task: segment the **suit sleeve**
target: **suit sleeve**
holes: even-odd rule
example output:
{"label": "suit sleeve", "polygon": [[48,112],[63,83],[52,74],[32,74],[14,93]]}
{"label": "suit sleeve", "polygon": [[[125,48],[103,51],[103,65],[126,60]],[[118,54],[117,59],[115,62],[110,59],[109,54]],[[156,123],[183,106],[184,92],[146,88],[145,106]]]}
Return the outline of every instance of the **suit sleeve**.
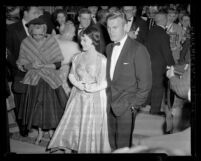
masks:
{"label": "suit sleeve", "polygon": [[10,27],[7,28],[6,37],[6,47],[9,51],[10,52],[7,58],[7,61],[13,68],[18,69],[16,63],[17,58],[15,52],[16,52],[15,50],[15,46],[14,48],[16,41],[15,39],[14,41],[14,37],[15,33],[14,34],[13,30],[10,29]]}
{"label": "suit sleeve", "polygon": [[175,91],[176,94],[181,97],[185,99],[189,98],[188,97],[188,92],[190,88],[190,68],[188,68],[186,72],[185,72],[181,78],[180,78],[176,76],[171,77],[170,80],[170,85],[172,90]]}
{"label": "suit sleeve", "polygon": [[133,101],[132,104],[134,106],[140,106],[145,103],[146,100],[151,89],[152,85],[152,75],[151,66],[151,62],[149,54],[147,50],[144,46],[140,45],[137,50],[136,54],[134,58],[134,65],[136,73],[137,86],[137,91],[134,98],[130,99]]}
{"label": "suit sleeve", "polygon": [[170,66],[175,64],[172,54],[172,52],[170,48],[170,44],[169,37],[168,35],[163,35],[165,36],[161,36],[161,41],[160,39],[161,43],[161,47],[162,53],[167,65]]}

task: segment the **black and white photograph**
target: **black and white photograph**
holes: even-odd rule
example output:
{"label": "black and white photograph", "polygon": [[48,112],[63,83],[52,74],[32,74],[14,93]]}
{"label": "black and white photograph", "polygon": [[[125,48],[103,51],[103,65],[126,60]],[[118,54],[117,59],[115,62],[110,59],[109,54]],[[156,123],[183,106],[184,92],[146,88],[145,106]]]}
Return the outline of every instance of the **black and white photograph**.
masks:
{"label": "black and white photograph", "polygon": [[192,14],[192,4],[188,3],[139,4],[128,6],[80,6],[76,5],[66,6],[16,6],[4,5],[5,17],[5,53],[5,77],[3,81],[5,81],[5,111],[6,137],[5,152],[13,154],[65,154],[70,155],[89,154],[164,154],[168,156],[194,156],[195,152],[195,124],[195,108],[193,104],[191,81],[192,69],[192,36],[195,31],[191,22]]}

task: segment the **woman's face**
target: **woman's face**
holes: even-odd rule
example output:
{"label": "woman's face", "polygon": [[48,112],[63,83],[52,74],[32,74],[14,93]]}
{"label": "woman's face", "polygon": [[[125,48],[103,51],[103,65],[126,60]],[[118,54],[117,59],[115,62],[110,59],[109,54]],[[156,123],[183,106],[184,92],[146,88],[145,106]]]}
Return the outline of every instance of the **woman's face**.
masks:
{"label": "woman's face", "polygon": [[64,14],[62,13],[58,13],[57,18],[57,20],[60,25],[65,23],[66,22],[66,18]]}
{"label": "woman's face", "polygon": [[81,37],[81,44],[84,51],[87,51],[88,50],[93,46],[91,38],[89,38],[89,35],[88,37],[85,33],[84,36]]}
{"label": "woman's face", "polygon": [[33,38],[37,41],[39,41],[43,39],[44,37],[44,28],[42,26],[38,26],[34,28],[33,27],[32,34]]}
{"label": "woman's face", "polygon": [[190,17],[188,16],[183,16],[182,18],[182,22],[181,22],[184,27],[189,27],[190,25]]}

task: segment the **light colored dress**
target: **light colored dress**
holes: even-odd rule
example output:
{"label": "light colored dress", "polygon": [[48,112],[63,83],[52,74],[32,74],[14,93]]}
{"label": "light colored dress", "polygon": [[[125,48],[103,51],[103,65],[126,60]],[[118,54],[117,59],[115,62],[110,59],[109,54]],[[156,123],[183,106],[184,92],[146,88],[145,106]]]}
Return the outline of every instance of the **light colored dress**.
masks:
{"label": "light colored dress", "polygon": [[79,52],[80,52],[79,49],[79,45],[75,42],[67,40],[60,40],[59,37],[61,35],[55,35],[55,37],[59,45],[64,58],[63,63],[62,61],[62,65],[60,69],[60,76],[63,81],[63,82],[62,86],[67,96],[69,96],[70,95],[71,87],[68,81],[68,75],[70,71],[70,64],[74,55]]}
{"label": "light colored dress", "polygon": [[63,116],[49,144],[48,149],[56,148],[63,149],[69,149],[74,150],[79,152],[77,153],[107,153],[111,151],[108,138],[107,116],[106,109],[106,93],[105,89],[107,85],[106,76],[106,59],[102,54],[98,55],[96,60],[87,63],[83,61],[83,57],[85,53],[77,54],[73,60],[71,71],[77,81],[81,80],[88,84],[93,86],[96,91],[91,93],[84,91],[80,90],[74,86],[72,89],[65,111]]}

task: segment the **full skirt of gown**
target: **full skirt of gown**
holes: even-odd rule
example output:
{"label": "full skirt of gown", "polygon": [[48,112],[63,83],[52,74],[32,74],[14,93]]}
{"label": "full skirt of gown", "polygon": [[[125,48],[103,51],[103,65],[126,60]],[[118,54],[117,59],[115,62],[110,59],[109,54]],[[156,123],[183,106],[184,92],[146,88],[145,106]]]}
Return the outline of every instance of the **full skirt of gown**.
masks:
{"label": "full skirt of gown", "polygon": [[48,149],[68,149],[78,151],[78,153],[107,153],[111,151],[108,138],[107,118],[106,107],[106,95],[105,90],[93,93],[86,93],[85,91],[81,91],[75,87],[73,87],[70,96],[63,116],[47,148]]}
{"label": "full skirt of gown", "polygon": [[18,115],[18,119],[22,119],[22,125],[26,126],[28,130],[30,130],[32,126],[40,127],[41,128],[45,130],[54,129],[57,127],[65,109],[65,108],[67,101],[67,97],[62,86],[61,86],[56,89],[52,89],[48,83],[47,83],[42,79],[41,78],[36,86],[27,85],[27,89],[25,93],[23,93],[21,98],[19,111]]}

